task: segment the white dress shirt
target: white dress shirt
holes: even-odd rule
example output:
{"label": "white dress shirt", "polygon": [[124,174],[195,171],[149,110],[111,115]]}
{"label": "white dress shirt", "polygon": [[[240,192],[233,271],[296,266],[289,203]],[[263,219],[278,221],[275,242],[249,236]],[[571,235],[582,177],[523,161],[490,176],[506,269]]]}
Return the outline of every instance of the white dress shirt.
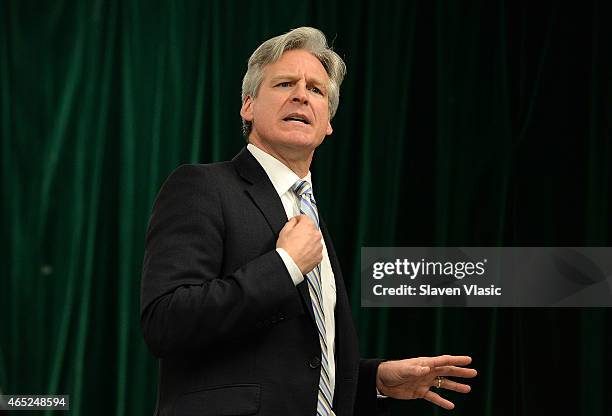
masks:
{"label": "white dress shirt", "polygon": [[[263,168],[271,181],[280,198],[288,218],[300,215],[300,202],[297,196],[292,190],[292,186],[300,179],[305,180],[312,186],[310,170],[305,177],[301,178],[285,165],[275,158],[252,144],[248,144],[247,148]],[[326,341],[328,348],[327,354],[329,365],[330,386],[333,392],[335,385],[335,326],[334,313],[336,301],[336,289],[333,272],[324,240],[322,238],[323,250],[323,259],[321,263],[321,276],[323,303],[322,307],[325,317]],[[276,249],[283,261],[295,285],[301,283],[305,278],[289,254],[282,248]]]}

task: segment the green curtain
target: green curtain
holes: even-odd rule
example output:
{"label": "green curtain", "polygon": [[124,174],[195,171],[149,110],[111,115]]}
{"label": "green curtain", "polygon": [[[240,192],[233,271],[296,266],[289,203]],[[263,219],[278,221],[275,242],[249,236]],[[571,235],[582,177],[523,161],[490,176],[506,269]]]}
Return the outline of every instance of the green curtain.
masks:
{"label": "green curtain", "polygon": [[[139,328],[139,290],[144,234],[153,200],[164,179],[178,164],[228,160],[244,146],[239,115],[241,80],[249,55],[263,40],[304,24],[321,28],[349,66],[332,134],[318,150],[312,170],[321,211],[333,236],[349,288],[363,355],[396,358],[444,353],[471,354],[480,373],[469,396],[447,393],[458,404],[455,414],[516,415],[606,415],[611,407],[612,334],[608,309],[383,309],[360,308],[359,255],[361,246],[499,245],[514,246],[611,245],[610,201],[612,108],[611,17],[603,2],[403,1],[280,2],[212,1],[59,1],[5,0],[0,3],[0,137],[1,141],[0,390],[14,394],[71,394],[71,415],[147,415],[153,412],[158,365],[144,345]],[[425,401],[391,403],[393,414],[443,414]]]}

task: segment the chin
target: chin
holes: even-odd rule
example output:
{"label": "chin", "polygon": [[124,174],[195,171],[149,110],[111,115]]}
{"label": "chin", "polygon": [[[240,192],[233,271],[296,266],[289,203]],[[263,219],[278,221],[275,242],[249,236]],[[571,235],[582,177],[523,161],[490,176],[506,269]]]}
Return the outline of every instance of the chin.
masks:
{"label": "chin", "polygon": [[313,148],[319,145],[321,141],[318,141],[309,135],[307,135],[300,133],[293,133],[295,134],[290,134],[285,137],[284,143],[289,146],[293,147],[306,148]]}

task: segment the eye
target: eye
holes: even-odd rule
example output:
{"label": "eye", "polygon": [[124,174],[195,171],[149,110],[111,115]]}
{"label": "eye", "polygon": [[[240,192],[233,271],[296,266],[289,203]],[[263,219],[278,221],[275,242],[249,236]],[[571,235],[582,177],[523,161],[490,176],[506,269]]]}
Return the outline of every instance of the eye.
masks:
{"label": "eye", "polygon": [[310,90],[316,94],[323,95],[323,93],[319,88],[315,87],[311,87]]}
{"label": "eye", "polygon": [[283,87],[289,87],[291,86],[291,82],[282,82],[278,84],[277,85],[277,86],[285,88]]}

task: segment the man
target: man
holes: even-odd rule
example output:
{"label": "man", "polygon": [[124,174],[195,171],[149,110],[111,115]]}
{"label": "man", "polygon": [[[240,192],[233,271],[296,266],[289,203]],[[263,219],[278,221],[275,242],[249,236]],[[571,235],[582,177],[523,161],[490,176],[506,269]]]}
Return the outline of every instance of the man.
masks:
{"label": "man", "polygon": [[431,390],[433,386],[466,393],[470,387],[443,377],[474,377],[476,371],[461,367],[470,363],[471,358],[446,356],[395,361],[359,360],[357,341],[341,271],[329,234],[317,210],[309,169],[314,151],[332,131],[330,121],[336,110],[345,67],[340,57],[327,46],[324,35],[316,29],[303,27],[264,42],[251,56],[243,83],[241,117],[249,144],[232,161],[207,165],[185,165],[178,168],[164,184],[156,200],[147,234],[142,283],[141,322],[146,344],[160,360],[157,413],[161,415],[344,415],[376,413],[377,393],[402,399],[423,398],[448,409],[454,405]]}

